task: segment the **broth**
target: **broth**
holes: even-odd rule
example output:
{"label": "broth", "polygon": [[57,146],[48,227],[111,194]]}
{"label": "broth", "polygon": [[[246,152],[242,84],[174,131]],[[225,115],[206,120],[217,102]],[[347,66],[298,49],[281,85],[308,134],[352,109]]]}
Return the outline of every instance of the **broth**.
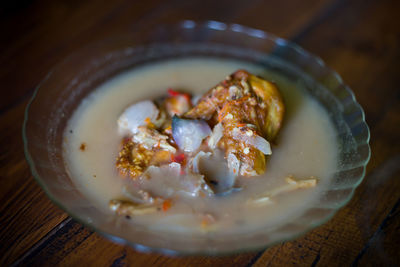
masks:
{"label": "broth", "polygon": [[[285,120],[276,145],[272,145],[272,154],[267,161],[267,169],[264,175],[249,178],[239,177],[237,182],[244,188],[240,191],[223,196],[197,198],[183,197],[174,200],[174,204],[169,211],[131,217],[129,223],[144,225],[148,228],[155,231],[189,233],[203,233],[205,229],[202,225],[207,214],[212,214],[216,221],[206,230],[221,234],[254,231],[262,227],[272,227],[285,220],[291,220],[300,215],[320,197],[322,189],[329,185],[329,180],[337,165],[337,157],[336,132],[325,110],[298,85],[290,82],[278,74],[267,71],[260,66],[238,61],[213,58],[186,58],[167,61],[162,61],[139,67],[118,76],[105,83],[84,99],[70,120],[65,131],[66,140],[64,158],[72,180],[95,207],[112,216],[116,216],[108,207],[110,199],[126,198],[122,188],[132,186],[130,179],[121,177],[115,167],[115,161],[118,154],[122,135],[118,130],[117,121],[124,109],[133,103],[165,95],[167,88],[172,88],[187,91],[193,94],[202,94],[237,69],[245,69],[252,73],[273,81],[277,84],[283,96],[287,110]],[[271,191],[286,184],[285,178],[289,175],[302,179],[312,176],[318,177],[317,187],[297,190],[276,195],[268,205],[256,206],[248,205],[247,200],[266,191]]]}

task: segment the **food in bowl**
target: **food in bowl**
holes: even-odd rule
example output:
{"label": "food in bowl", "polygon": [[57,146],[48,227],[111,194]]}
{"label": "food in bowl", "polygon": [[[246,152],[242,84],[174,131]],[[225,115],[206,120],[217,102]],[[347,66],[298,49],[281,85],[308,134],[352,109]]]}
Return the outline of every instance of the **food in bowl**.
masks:
{"label": "food in bowl", "polygon": [[218,235],[251,232],[269,225],[273,226],[295,217],[304,212],[329,184],[329,180],[337,165],[337,154],[336,133],[326,111],[298,84],[294,84],[278,73],[267,71],[260,66],[246,62],[211,57],[198,58],[194,57],[155,62],[135,68],[108,81],[84,99],[71,118],[65,131],[64,158],[72,180],[97,208],[119,220],[129,221],[133,226],[140,225],[154,231],[198,235],[211,232]]}

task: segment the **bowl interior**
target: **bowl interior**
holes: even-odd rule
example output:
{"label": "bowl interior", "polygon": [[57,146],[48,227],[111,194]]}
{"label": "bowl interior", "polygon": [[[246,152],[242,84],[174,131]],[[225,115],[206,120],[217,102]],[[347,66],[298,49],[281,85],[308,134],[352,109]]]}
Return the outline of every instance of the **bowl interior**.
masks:
{"label": "bowl interior", "polygon": [[[365,168],[370,156],[369,139],[369,131],[365,121],[363,111],[350,90],[336,73],[324,65],[321,60],[293,44],[264,32],[235,24],[231,25],[213,21],[198,23],[191,21],[185,21],[180,24],[162,28],[154,31],[142,32],[111,39],[85,48],[73,54],[53,69],[38,87],[26,110],[23,133],[26,157],[35,177],[51,199],[75,219],[114,240],[132,245],[137,249],[151,249],[167,253],[192,253],[215,254],[240,251],[269,246],[277,242],[293,238],[326,221],[341,207],[347,203],[364,176]],[[69,119],[83,98],[104,82],[118,74],[134,67],[161,60],[189,56],[201,56],[239,59],[260,65],[269,70],[279,72],[290,80],[302,83],[311,95],[317,99],[327,111],[337,131],[337,138],[339,146],[339,161],[330,186],[321,196],[320,200],[296,220],[273,228],[269,227],[257,233],[233,236],[216,239],[208,235],[190,238],[177,235],[173,237],[148,231],[145,227],[116,227],[115,222],[92,205],[80,192],[72,182],[64,164],[62,147],[64,130]]]}

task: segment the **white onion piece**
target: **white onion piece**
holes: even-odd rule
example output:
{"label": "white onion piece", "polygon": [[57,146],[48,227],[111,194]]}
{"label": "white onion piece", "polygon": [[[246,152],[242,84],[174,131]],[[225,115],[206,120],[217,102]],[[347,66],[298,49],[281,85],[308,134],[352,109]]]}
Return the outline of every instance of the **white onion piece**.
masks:
{"label": "white onion piece", "polygon": [[219,124],[215,125],[212,133],[208,142],[208,146],[212,149],[215,149],[219,141],[222,137],[223,135],[223,131],[224,129],[222,124],[221,123],[217,123]]}
{"label": "white onion piece", "polygon": [[267,155],[271,155],[272,153],[270,145],[270,143],[265,139],[260,136],[253,134],[250,136],[245,133],[242,133],[238,128],[234,128],[232,132],[232,135],[235,140],[242,141],[254,147],[259,150],[264,154]]}
{"label": "white onion piece", "polygon": [[173,162],[168,165],[170,173],[175,177],[176,177],[180,176],[181,170],[181,164],[176,162]]}
{"label": "white onion piece", "polygon": [[174,116],[172,120],[172,134],[175,141],[179,148],[187,152],[193,152],[197,150],[200,146],[202,142],[202,140],[208,136],[212,133],[210,127],[205,121],[201,120],[194,120],[182,119],[176,116]]}
{"label": "white onion piece", "polygon": [[118,125],[120,131],[125,131],[127,130],[134,134],[138,133],[138,127],[146,124],[145,120],[148,118],[152,121],[156,121],[159,111],[155,104],[151,101],[145,100],[147,101],[142,101],[134,104],[125,109],[118,119]]}
{"label": "white onion piece", "polygon": [[267,155],[271,155],[272,153],[271,149],[270,144],[267,140],[257,135],[254,138],[254,143],[248,143],[254,146],[256,148],[260,150],[263,154]]}
{"label": "white onion piece", "polygon": [[217,149],[212,155],[199,157],[198,166],[197,166],[200,173],[204,175],[206,181],[212,189],[216,194],[220,194],[228,191],[232,189],[236,181],[236,177],[239,173],[239,164],[237,164],[237,168],[236,175],[231,169],[230,171],[229,166],[224,159],[224,152]]}
{"label": "white onion piece", "polygon": [[191,168],[194,173],[200,173],[200,162],[202,159],[203,158],[208,158],[212,155],[211,154],[210,152],[199,151],[192,159],[190,163]]}
{"label": "white onion piece", "polygon": [[237,158],[233,153],[230,153],[227,158],[228,166],[230,170],[235,176],[239,174],[240,168],[240,162]]}

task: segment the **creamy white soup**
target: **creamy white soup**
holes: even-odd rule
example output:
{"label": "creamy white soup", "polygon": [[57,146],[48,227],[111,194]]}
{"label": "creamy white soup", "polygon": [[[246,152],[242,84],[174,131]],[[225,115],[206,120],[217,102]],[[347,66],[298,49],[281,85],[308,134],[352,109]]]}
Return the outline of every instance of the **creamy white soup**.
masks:
{"label": "creamy white soup", "polygon": [[[135,68],[116,77],[105,83],[83,100],[71,118],[65,131],[66,140],[64,156],[67,168],[74,183],[96,208],[107,214],[130,222],[132,226],[141,225],[151,230],[164,232],[201,234],[207,232],[222,234],[254,231],[261,227],[273,226],[285,221],[295,219],[321,197],[321,191],[327,187],[337,164],[336,132],[325,110],[297,84],[289,82],[279,74],[266,71],[262,67],[244,62],[213,58],[187,58],[153,63]],[[148,170],[144,178],[133,179],[124,176],[116,169],[116,161],[121,148],[121,141],[127,134],[118,127],[118,120],[126,108],[141,101],[152,100],[166,95],[168,88],[189,93],[193,96],[204,94],[227,76],[239,69],[244,69],[276,84],[282,94],[286,111],[282,127],[275,141],[270,143],[272,155],[266,156],[266,169],[264,174],[248,177],[238,175],[226,191],[221,191],[214,185],[208,185],[215,192],[208,194],[197,194],[175,192],[181,188],[174,185],[186,179],[185,173],[163,166]],[[110,208],[110,200],[135,201],[139,193],[148,190],[152,196],[169,200],[151,212],[122,216]],[[221,169],[226,162],[223,154],[216,151],[209,157],[204,157],[198,167],[203,176],[217,176],[227,172]]]}

